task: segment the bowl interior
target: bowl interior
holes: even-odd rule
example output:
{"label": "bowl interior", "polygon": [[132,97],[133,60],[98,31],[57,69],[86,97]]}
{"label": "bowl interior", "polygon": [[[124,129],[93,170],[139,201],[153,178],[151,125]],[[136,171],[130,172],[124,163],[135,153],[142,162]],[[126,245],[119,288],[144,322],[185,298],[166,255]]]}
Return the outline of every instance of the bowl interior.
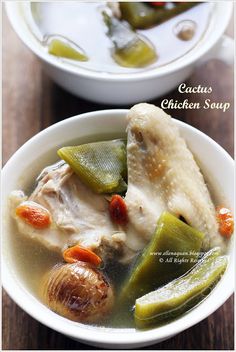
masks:
{"label": "bowl interior", "polygon": [[[54,125],[39,133],[20,148],[7,163],[3,170],[3,192],[2,196],[3,212],[3,284],[8,293],[19,306],[40,322],[54,329],[71,337],[85,341],[92,344],[106,346],[130,346],[134,347],[144,345],[167,338],[195,324],[216,310],[229,296],[233,290],[233,244],[229,246],[230,262],[226,272],[220,282],[207,298],[191,311],[172,322],[163,326],[147,331],[137,331],[133,329],[113,329],[98,327],[94,327],[72,322],[54,313],[47,308],[31,293],[18,269],[11,250],[8,233],[12,230],[12,225],[7,212],[7,202],[9,193],[15,189],[24,189],[28,187],[28,180],[35,178],[43,167],[57,160],[56,150],[61,147],[72,143],[79,144],[91,141],[109,139],[124,136],[126,127],[126,110],[105,110],[97,112],[93,112],[70,118]],[[210,186],[221,190],[219,197],[225,199],[226,205],[233,209],[233,160],[221,147],[208,137],[194,128],[182,122],[174,120],[198,162]],[[89,331],[96,331],[96,333],[89,334]]]}
{"label": "bowl interior", "polygon": [[175,71],[192,63],[203,55],[215,45],[224,32],[228,24],[232,11],[232,3],[226,1],[216,2],[212,3],[212,15],[207,30],[198,44],[188,53],[179,59],[161,67],[144,70],[140,72],[112,74],[105,71],[96,72],[92,70],[88,70],[82,67],[74,66],[51,55],[46,52],[39,41],[35,37],[28,25],[26,19],[28,16],[29,9],[28,8],[29,4],[26,0],[21,2],[6,3],[6,8],[8,16],[14,29],[24,43],[39,57],[44,61],[62,70],[81,76],[101,80],[115,81],[138,80],[144,78],[152,78],[155,76],[161,76]]}

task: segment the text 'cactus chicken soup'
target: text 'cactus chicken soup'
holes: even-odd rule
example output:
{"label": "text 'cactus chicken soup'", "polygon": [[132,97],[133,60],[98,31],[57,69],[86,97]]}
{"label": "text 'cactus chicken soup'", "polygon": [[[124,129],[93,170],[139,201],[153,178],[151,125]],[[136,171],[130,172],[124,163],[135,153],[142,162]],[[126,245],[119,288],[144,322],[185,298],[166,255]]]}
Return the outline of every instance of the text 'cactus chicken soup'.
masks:
{"label": "text 'cactus chicken soup'", "polygon": [[114,327],[133,327],[140,329],[155,327],[170,321],[185,313],[207,296],[220,279],[227,267],[227,247],[233,231],[234,222],[231,210],[223,203],[211,195],[200,169],[171,117],[154,105],[141,103],[131,108],[127,115],[127,138],[104,141],[96,141],[86,144],[62,147],[57,153],[61,160],[52,165],[45,167],[36,180],[31,180],[32,193],[17,189],[10,194],[10,209],[16,231],[12,234],[14,250],[19,266],[31,291],[54,312],[76,322]]}

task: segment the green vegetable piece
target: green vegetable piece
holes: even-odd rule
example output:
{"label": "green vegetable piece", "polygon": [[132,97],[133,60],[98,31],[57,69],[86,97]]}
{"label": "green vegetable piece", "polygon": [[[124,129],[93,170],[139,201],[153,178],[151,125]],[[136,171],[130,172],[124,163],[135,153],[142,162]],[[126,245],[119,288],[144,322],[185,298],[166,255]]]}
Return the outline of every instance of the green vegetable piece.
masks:
{"label": "green vegetable piece", "polygon": [[62,37],[63,38],[57,39],[59,38],[54,38],[49,40],[48,49],[49,54],[59,57],[61,57],[79,61],[88,61],[88,58],[82,51],[78,46]]}
{"label": "green vegetable piece", "polygon": [[158,13],[155,8],[148,5],[143,2],[120,2],[120,7],[121,15],[122,19],[126,20],[134,29],[145,29],[151,27],[155,25],[157,20],[157,15]]}
{"label": "green vegetable piece", "polygon": [[128,22],[135,29],[146,29],[152,27],[165,21],[195,6],[200,3],[194,2],[188,2],[173,4],[172,2],[172,7],[167,7],[167,5],[163,6],[159,6],[153,7],[143,2],[120,2],[121,17]]}
{"label": "green vegetable piece", "polygon": [[191,268],[197,261],[202,243],[204,234],[191,227],[168,212],[164,212],[160,217],[158,221],[156,230],[151,241],[138,260],[129,278],[122,289],[120,299],[130,305],[134,305],[135,299],[155,289],[177,277],[181,276]]}
{"label": "green vegetable piece", "polygon": [[157,325],[175,318],[181,314],[182,314],[194,306],[208,294],[219,280],[226,269],[228,260],[226,256],[219,256],[220,252],[220,248],[214,248],[205,254],[203,258],[185,275],[152,292],[151,292],[136,300],[135,309],[135,319],[136,325],[140,328],[145,328],[151,325]]}
{"label": "green vegetable piece", "polygon": [[91,143],[78,146],[72,146],[64,147],[58,150],[58,155],[69,164],[74,171],[86,185],[90,187],[95,193],[120,193],[126,191],[127,185],[125,181],[127,177],[126,150],[126,144],[124,140],[118,140]]}
{"label": "green vegetable piece", "polygon": [[114,46],[112,52],[112,56],[116,63],[124,67],[128,67],[139,68],[147,66],[151,64],[157,60],[157,55],[155,49],[151,43],[144,37],[137,34],[129,27],[128,23],[121,21],[114,17],[110,17],[106,12],[103,12],[104,21],[108,28],[107,36],[110,38]]}

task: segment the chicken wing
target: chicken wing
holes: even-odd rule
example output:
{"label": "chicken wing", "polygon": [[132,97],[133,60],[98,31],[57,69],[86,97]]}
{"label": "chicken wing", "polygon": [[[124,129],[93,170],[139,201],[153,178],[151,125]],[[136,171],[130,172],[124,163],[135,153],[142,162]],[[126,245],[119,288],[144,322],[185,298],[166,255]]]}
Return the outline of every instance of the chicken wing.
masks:
{"label": "chicken wing", "polygon": [[144,242],[148,242],[154,232],[158,218],[163,211],[168,211],[184,219],[188,224],[205,233],[204,249],[208,249],[210,246],[217,245],[224,247],[224,240],[218,233],[218,226],[215,215],[215,209],[202,174],[198,166],[174,122],[164,111],[154,105],[141,103],[134,106],[128,113],[128,124],[127,131],[128,135],[127,150],[128,178],[128,188],[125,200],[128,208],[129,224],[127,231],[128,236],[127,243],[131,249],[137,242],[137,236]]}

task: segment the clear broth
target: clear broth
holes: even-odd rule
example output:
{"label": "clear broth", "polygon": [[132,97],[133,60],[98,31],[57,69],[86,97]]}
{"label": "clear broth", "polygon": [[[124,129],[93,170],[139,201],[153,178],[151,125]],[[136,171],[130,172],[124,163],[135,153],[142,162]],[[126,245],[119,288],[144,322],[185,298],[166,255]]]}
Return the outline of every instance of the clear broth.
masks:
{"label": "clear broth", "polygon": [[[73,65],[77,65],[86,69],[95,71],[108,72],[113,74],[139,72],[145,70],[163,66],[180,59],[196,47],[200,42],[208,28],[214,4],[208,2],[200,4],[176,16],[161,24],[150,29],[136,31],[145,36],[154,46],[158,54],[158,60],[153,64],[144,69],[130,68],[122,67],[115,63],[111,56],[112,45],[110,40],[106,35],[106,27],[103,21],[101,13],[105,6],[105,2],[58,2],[37,2],[31,3],[30,12],[27,17],[28,23],[31,30],[37,39],[42,43],[44,38],[51,35],[60,35],[72,41],[84,50],[89,58],[88,62],[82,62],[59,58],[56,60],[61,60]],[[193,21],[196,25],[196,29],[195,34],[191,40],[184,41],[179,39],[176,35],[175,30],[176,26],[183,21]],[[42,48],[47,52],[47,47]]]}
{"label": "clear broth", "polygon": [[[19,233],[13,220],[11,219],[9,245],[12,251],[12,255],[14,259],[17,272],[29,291],[40,300],[39,291],[43,276],[56,264],[63,262],[61,254],[49,250],[35,240],[33,240]],[[106,264],[103,270],[108,277],[114,288],[116,297],[126,276],[132,268],[137,258],[138,254],[129,265],[123,265],[116,262],[110,262]],[[114,328],[135,328],[134,320],[132,311],[127,312],[125,307],[119,306],[118,313],[114,312],[105,320],[94,326]],[[226,200],[214,183],[214,177],[207,178],[203,171],[204,176],[215,204],[227,204]],[[57,161],[55,158],[56,151],[51,151],[42,160],[38,160],[35,165],[31,165],[33,170],[37,164],[37,172],[40,173],[41,169]],[[81,144],[84,142],[89,142],[103,140],[109,140],[117,138],[124,138],[124,135],[110,135],[94,136],[90,138],[85,137],[85,140],[71,141],[71,145]],[[36,173],[25,173],[29,176],[29,180],[21,180],[21,187],[27,194],[31,193],[35,186],[35,178],[39,175]],[[201,169],[201,163],[197,161]],[[187,312],[182,315],[189,313]]]}

